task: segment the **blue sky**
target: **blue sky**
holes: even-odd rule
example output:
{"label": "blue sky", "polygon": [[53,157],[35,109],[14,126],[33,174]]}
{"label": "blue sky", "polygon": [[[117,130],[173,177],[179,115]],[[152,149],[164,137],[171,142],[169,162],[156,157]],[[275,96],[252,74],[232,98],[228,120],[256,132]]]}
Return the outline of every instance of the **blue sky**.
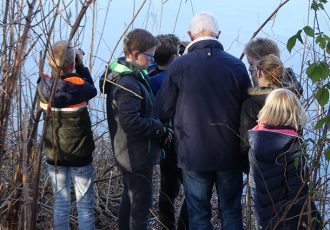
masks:
{"label": "blue sky", "polygon": [[[174,33],[182,40],[189,40],[187,33],[189,22],[192,16],[202,11],[208,11],[216,15],[222,32],[219,39],[224,46],[225,50],[237,57],[241,55],[245,45],[249,40],[253,34],[278,6],[283,1],[277,0],[254,0],[244,1],[210,0],[109,0],[98,0],[95,2],[96,8],[96,16],[93,24],[93,7],[89,8],[81,23],[84,27],[77,34],[79,46],[85,51],[85,63],[89,64],[89,58],[91,43],[93,25],[95,30],[93,43],[94,49],[92,54],[94,63],[92,73],[94,80],[98,82],[98,77],[103,71],[113,52],[113,59],[122,55],[122,41],[117,42],[144,1],[145,3],[140,12],[129,29],[136,28],[143,28],[148,30],[155,35],[159,34]],[[257,36],[268,37],[278,42],[281,52],[281,57],[286,67],[292,67],[297,74],[301,72],[303,46],[297,45],[291,53],[287,51],[286,46],[287,40],[300,29],[307,25],[313,26],[313,13],[310,9],[310,0],[291,0],[281,8],[278,13],[263,29]],[[70,29],[67,25],[66,15],[63,11],[60,20],[54,32],[54,40],[67,39]],[[330,26],[329,19],[320,14],[321,27],[325,32],[330,31]],[[75,16],[80,8],[73,0],[69,6],[72,14],[71,21],[75,21]],[[114,51],[114,49],[117,43],[119,44],[118,48]],[[31,70],[35,70],[34,66]]]}
{"label": "blue sky", "polygon": [[[150,31],[154,34],[165,33],[175,33],[181,40],[189,40],[186,32],[188,27],[189,22],[193,14],[203,11],[207,11],[211,12],[217,16],[222,33],[219,39],[224,46],[226,50],[236,56],[240,56],[245,45],[255,31],[277,7],[282,2],[277,0],[267,1],[261,0],[239,1],[199,0],[183,0],[181,6],[179,13],[180,0],[152,0],[145,3],[140,13],[133,24],[134,28],[141,27]],[[299,50],[295,50],[291,56],[285,48],[287,40],[300,29],[309,23],[308,18],[309,1],[297,0],[291,0],[282,8],[273,20],[269,22],[259,34],[259,36],[268,37],[276,40],[281,48],[283,62],[288,66],[298,65],[300,55]],[[109,3],[108,1],[97,1],[97,28],[98,34],[102,33],[102,27],[105,20],[105,27],[102,41],[96,56],[108,62],[115,45],[132,18],[135,8],[135,13],[144,1],[128,1],[114,0],[110,2],[108,15],[106,17],[106,9]],[[95,62],[95,72],[99,73],[104,65],[102,62]],[[120,56],[122,48],[121,43],[114,55],[114,58]],[[89,42],[82,44],[88,47],[84,50],[88,50]]]}

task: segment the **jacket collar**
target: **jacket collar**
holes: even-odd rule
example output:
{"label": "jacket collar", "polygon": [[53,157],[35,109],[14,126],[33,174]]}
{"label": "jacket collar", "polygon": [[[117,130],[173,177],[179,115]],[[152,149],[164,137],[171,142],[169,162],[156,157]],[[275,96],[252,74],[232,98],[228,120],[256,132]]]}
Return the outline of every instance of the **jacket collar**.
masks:
{"label": "jacket collar", "polygon": [[[71,73],[68,73],[61,75],[60,79],[64,79],[63,80],[69,77],[81,77],[80,75],[74,72],[69,72]],[[51,77],[53,78],[54,78],[59,75],[55,72],[53,71],[52,70]],[[43,77],[50,77],[48,74],[44,74]]]}
{"label": "jacket collar", "polygon": [[118,59],[117,62],[118,63],[127,67],[131,70],[136,73],[139,73],[143,71],[138,68],[138,67],[131,63],[126,61],[125,57],[122,57]]}
{"label": "jacket collar", "polygon": [[292,153],[301,152],[301,147],[299,139],[299,136],[286,133],[289,132],[295,132],[290,129],[282,130],[268,129],[266,128],[256,127],[253,129],[248,131],[249,135],[250,152],[252,163],[256,159],[259,161],[273,164],[274,161],[279,162],[281,156],[286,156],[286,154],[292,155]]}
{"label": "jacket collar", "polygon": [[296,130],[292,127],[288,126],[274,126],[258,124],[251,130],[258,131],[267,131],[271,132],[280,133],[292,136],[298,136],[298,134]]}
{"label": "jacket collar", "polygon": [[61,80],[62,78],[63,80],[70,77],[79,77],[81,76],[76,73],[72,73],[74,72],[70,73],[64,74],[61,76]]}
{"label": "jacket collar", "polygon": [[206,36],[198,38],[193,41],[187,46],[185,50],[185,54],[194,51],[192,50],[207,48],[219,48],[222,50],[223,50],[223,46],[222,45],[216,38],[208,36]]}
{"label": "jacket collar", "polygon": [[137,67],[131,63],[126,61],[125,57],[120,57],[122,58],[119,58],[108,66],[108,70],[111,71],[110,74],[110,80],[114,80],[116,81],[120,75],[133,75],[137,77],[137,78],[141,78],[140,74],[144,74],[142,70],[141,70]]}
{"label": "jacket collar", "polygon": [[267,95],[271,93],[275,88],[276,90],[276,87],[253,87],[248,89],[248,94],[252,96],[263,95]]}
{"label": "jacket collar", "polygon": [[[126,61],[125,57],[121,57],[111,64],[108,67],[111,72],[110,72],[109,76],[109,80],[116,82],[118,81],[121,76],[126,75],[131,75],[143,84],[144,84],[147,89],[151,95],[153,95],[149,83],[147,75],[147,72],[140,69],[136,66],[131,63]],[[113,82],[109,82],[112,83],[113,85]]]}

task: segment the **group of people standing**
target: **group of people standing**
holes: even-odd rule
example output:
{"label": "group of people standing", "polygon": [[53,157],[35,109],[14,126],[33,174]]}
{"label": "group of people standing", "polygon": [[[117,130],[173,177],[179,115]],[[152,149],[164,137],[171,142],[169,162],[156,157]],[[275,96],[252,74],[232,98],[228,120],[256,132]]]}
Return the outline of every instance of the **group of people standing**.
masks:
{"label": "group of people standing", "polygon": [[[165,229],[212,229],[211,219],[212,213],[210,202],[214,185],[217,192],[221,229],[243,229],[241,202],[243,185],[243,172],[248,173],[254,202],[257,229],[321,229],[321,219],[308,188],[308,175],[302,141],[302,129],[308,118],[299,100],[302,89],[291,69],[285,69],[279,58],[279,51],[276,43],[269,39],[259,38],[251,40],[245,48],[253,85],[243,62],[226,52],[218,40],[220,33],[216,19],[212,14],[204,12],[192,17],[188,32],[191,42],[187,45],[172,34],[154,36],[144,29],[134,29],[124,37],[124,56],[109,64],[100,78],[100,91],[107,95],[106,106],[112,148],[118,167],[122,173],[123,191],[118,217],[118,225],[120,230],[147,229],[149,212],[153,202],[153,174],[155,165],[160,163],[161,185],[159,200],[159,222]],[[53,111],[47,124],[46,138],[44,143],[48,166],[55,196],[54,219],[54,229],[68,229],[68,214],[70,202],[70,177],[74,183],[78,209],[79,229],[95,229],[92,199],[92,153],[94,149],[87,107],[87,102],[97,94],[87,68],[83,66],[79,52],[69,57],[72,47],[62,42],[60,53],[56,51],[57,43],[52,47],[49,57],[50,63],[54,63],[52,77],[46,76],[41,78],[38,89],[44,110],[50,106]],[[184,188],[185,200],[176,226],[174,203],[182,183]],[[59,75],[55,92],[51,101],[51,82]],[[186,45],[184,52],[178,48]],[[75,68],[76,74],[71,73]]]}

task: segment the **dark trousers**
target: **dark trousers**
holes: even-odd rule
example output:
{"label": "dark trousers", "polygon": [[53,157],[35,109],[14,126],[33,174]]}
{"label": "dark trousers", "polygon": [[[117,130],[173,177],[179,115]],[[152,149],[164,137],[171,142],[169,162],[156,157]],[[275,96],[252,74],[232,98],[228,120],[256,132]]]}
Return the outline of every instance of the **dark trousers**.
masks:
{"label": "dark trousers", "polygon": [[[163,226],[170,230],[176,230],[175,217],[175,211],[174,206],[175,198],[178,196],[182,182],[182,177],[181,170],[177,166],[176,154],[173,146],[170,148],[166,149],[166,157],[160,162],[161,176],[161,186],[159,198],[159,218]],[[186,204],[186,201],[184,200],[180,213],[178,221],[178,228],[176,229],[182,230],[189,229],[188,222],[188,216]]]}
{"label": "dark trousers", "polygon": [[148,225],[148,221],[149,211],[152,207],[152,183],[153,167],[143,169],[132,172],[123,171],[123,183],[124,187],[123,191],[122,198],[119,210],[119,230],[146,230]]}

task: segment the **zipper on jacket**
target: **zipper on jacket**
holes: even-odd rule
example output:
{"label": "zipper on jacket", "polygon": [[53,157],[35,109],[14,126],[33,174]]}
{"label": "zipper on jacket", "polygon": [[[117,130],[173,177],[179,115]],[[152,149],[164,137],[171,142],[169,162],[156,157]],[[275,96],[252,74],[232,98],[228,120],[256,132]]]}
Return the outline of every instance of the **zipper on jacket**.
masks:
{"label": "zipper on jacket", "polygon": [[154,98],[154,96],[150,86],[149,82],[146,78],[146,77],[148,74],[146,70],[142,70],[144,71],[139,71],[141,77],[144,82],[145,85],[148,91],[152,98]]}

